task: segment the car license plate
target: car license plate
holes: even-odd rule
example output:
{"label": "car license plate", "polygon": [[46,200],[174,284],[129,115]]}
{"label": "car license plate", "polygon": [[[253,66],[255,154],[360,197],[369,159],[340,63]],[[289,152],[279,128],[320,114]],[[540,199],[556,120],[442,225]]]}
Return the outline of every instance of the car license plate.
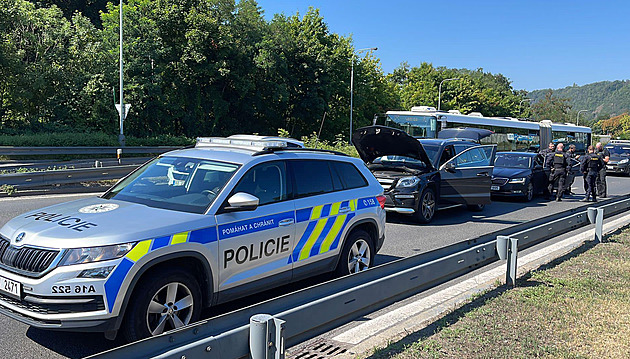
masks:
{"label": "car license plate", "polygon": [[611,170],[614,169],[614,166],[607,166],[607,169]]}
{"label": "car license plate", "polygon": [[500,190],[500,186],[491,186],[491,190],[496,191]]}
{"label": "car license plate", "polygon": [[2,277],[0,277],[0,292],[8,294],[14,297],[20,298],[21,296],[21,283]]}

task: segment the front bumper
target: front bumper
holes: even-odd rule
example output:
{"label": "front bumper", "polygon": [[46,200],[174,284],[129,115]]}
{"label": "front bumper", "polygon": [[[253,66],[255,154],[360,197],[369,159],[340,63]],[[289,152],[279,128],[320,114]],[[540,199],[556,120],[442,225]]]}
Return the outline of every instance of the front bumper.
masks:
{"label": "front bumper", "polygon": [[625,163],[620,165],[618,164],[607,164],[606,167],[606,172],[609,173],[628,173],[628,169],[630,165],[630,163]]}
{"label": "front bumper", "polygon": [[47,329],[59,329],[63,330],[80,329],[90,331],[105,331],[112,330],[117,315],[108,311],[107,300],[104,287],[107,278],[77,278],[83,270],[117,265],[121,260],[108,261],[79,265],[57,267],[40,278],[30,278],[0,268],[0,276],[19,283],[21,287],[21,294],[19,298],[0,292],[0,313],[31,326]]}
{"label": "front bumper", "polygon": [[[491,195],[494,196],[517,197],[525,196],[527,194],[527,190],[524,184],[513,184],[507,183],[504,185],[492,185],[491,190]],[[495,188],[498,187],[498,189]]]}
{"label": "front bumper", "polygon": [[385,193],[386,198],[385,207],[385,212],[391,212],[405,214],[412,214],[416,212],[418,197],[418,192],[408,193],[396,193],[392,191]]}

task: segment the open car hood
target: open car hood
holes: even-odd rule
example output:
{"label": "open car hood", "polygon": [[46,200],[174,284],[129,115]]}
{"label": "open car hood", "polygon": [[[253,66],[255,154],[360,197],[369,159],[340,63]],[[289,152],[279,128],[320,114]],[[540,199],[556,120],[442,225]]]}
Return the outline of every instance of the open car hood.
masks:
{"label": "open car hood", "polygon": [[438,134],[438,138],[443,139],[453,138],[468,139],[478,142],[483,138],[490,136],[494,132],[486,129],[472,128],[450,128],[441,130]]}
{"label": "open car hood", "polygon": [[364,162],[368,163],[372,163],[376,158],[384,156],[404,156],[422,161],[429,168],[433,168],[431,161],[420,142],[403,131],[397,129],[381,126],[369,126],[358,129],[352,136],[352,142]]}

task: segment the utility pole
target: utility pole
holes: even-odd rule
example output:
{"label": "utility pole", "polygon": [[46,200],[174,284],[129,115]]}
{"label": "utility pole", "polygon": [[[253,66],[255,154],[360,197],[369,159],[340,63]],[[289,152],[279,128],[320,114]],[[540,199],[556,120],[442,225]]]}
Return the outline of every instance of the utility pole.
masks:
{"label": "utility pole", "polygon": [[460,80],[460,78],[449,78],[441,81],[439,85],[439,92],[438,105],[438,109],[436,110],[440,111],[441,107],[441,92],[442,84],[447,81],[451,81]]}
{"label": "utility pole", "polygon": [[[353,128],[353,90],[354,64],[355,52],[353,52],[351,59],[351,73],[350,96],[350,108],[349,139],[349,143],[351,143]],[[366,51],[375,51],[379,49],[377,47],[373,47],[371,48],[366,48],[357,50],[356,53],[359,54]]]}
{"label": "utility pole", "polygon": [[118,138],[120,145],[124,147],[125,145],[125,138],[123,128],[125,118],[128,113],[130,108],[130,104],[125,104],[123,94],[123,0],[120,0],[119,11],[119,43],[120,47],[119,52],[119,64],[120,70],[119,77],[120,104],[115,105],[119,113],[120,117],[119,123],[120,131]]}
{"label": "utility pole", "polygon": [[584,112],[588,112],[590,110],[582,110],[578,111],[576,119],[576,126],[579,125],[579,117],[580,113]]}
{"label": "utility pole", "polygon": [[532,99],[526,98],[521,100],[520,100],[519,104],[519,108],[522,116],[523,111],[522,110],[522,103],[526,101],[532,101]]}

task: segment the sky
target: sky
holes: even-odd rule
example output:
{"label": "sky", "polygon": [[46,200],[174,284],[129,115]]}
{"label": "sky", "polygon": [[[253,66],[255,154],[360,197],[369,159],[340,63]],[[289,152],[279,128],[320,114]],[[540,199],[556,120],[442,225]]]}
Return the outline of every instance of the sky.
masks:
{"label": "sky", "polygon": [[547,88],[553,89],[596,82],[630,79],[630,1],[536,0],[486,0],[464,1],[435,0],[431,1],[363,0],[257,0],[269,21],[276,12],[292,15],[298,12],[302,15],[311,7],[318,8],[331,32],[352,37],[356,49],[378,47],[374,55],[380,59],[384,72],[389,73],[405,61],[415,67],[426,61],[438,67],[479,69],[496,74],[500,73],[510,79],[515,89],[533,90]]}

